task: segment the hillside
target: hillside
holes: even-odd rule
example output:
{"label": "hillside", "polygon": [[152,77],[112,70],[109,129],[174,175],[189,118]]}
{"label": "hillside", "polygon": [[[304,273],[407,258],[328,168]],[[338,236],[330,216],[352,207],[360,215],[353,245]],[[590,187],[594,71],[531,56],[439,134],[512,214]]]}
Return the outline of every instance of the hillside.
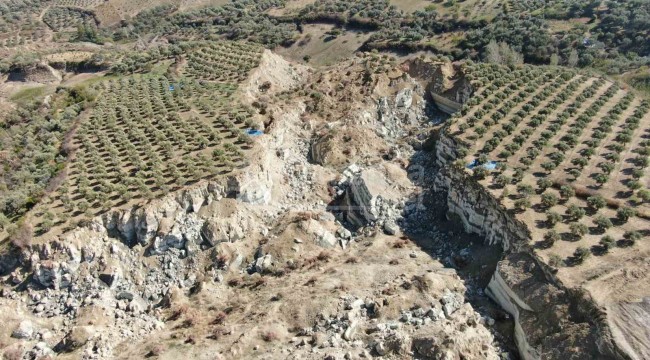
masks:
{"label": "hillside", "polygon": [[185,357],[203,359],[610,359],[633,360],[650,358],[650,293],[646,286],[650,272],[650,100],[648,96],[650,9],[648,0],[467,0],[463,1],[399,0],[0,0],[0,322],[0,354],[3,359],[175,359]]}
{"label": "hillside", "polygon": [[[513,252],[530,254],[542,266],[548,266],[550,282],[561,288],[565,287],[583,295],[587,302],[594,301],[601,314],[590,320],[599,323],[599,316],[606,318],[614,339],[641,359],[648,352],[645,342],[628,336],[642,327],[649,311],[644,305],[649,250],[647,240],[650,231],[648,215],[647,163],[650,102],[622,89],[616,83],[556,68],[522,67],[515,69],[483,64],[462,64],[457,71],[472,84],[473,94],[444,128],[437,154],[438,160],[447,166],[451,178],[460,178],[477,184],[493,199],[488,210],[480,210],[485,204],[473,204],[477,199],[461,190],[449,199],[450,212],[461,217],[467,231],[486,234]],[[530,292],[522,292],[523,280],[507,279],[506,284],[518,290],[523,302],[540,303]],[[630,317],[624,325],[616,318],[635,305],[641,309],[633,321]],[[504,214],[513,233],[506,236],[492,213]],[[539,356],[550,350],[542,340],[541,346],[530,345]],[[503,272],[523,271],[512,263],[512,268]]]}

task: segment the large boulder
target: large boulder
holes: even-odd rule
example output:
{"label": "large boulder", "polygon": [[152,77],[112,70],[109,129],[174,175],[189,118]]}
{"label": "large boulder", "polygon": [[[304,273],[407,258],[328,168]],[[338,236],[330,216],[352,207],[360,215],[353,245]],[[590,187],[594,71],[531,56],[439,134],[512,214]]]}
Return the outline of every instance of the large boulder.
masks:
{"label": "large boulder", "polygon": [[348,221],[357,226],[363,226],[369,223],[374,223],[382,219],[394,218],[399,212],[394,209],[400,198],[399,192],[388,181],[385,174],[378,169],[370,168],[357,173],[351,181],[349,187],[347,188],[342,210],[344,211]]}
{"label": "large boulder", "polygon": [[172,220],[169,218],[164,218],[160,220],[156,235],[150,250],[152,254],[161,254],[171,248],[184,249],[189,244],[198,244],[202,242],[201,231],[205,222],[194,213],[185,213],[181,212]]}

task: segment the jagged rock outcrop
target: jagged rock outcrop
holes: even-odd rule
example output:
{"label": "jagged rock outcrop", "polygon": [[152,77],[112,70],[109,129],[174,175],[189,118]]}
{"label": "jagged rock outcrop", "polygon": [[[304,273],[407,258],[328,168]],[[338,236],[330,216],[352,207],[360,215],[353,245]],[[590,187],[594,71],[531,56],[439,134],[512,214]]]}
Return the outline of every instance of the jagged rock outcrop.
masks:
{"label": "jagged rock outcrop", "polygon": [[352,174],[343,199],[340,210],[344,212],[347,221],[356,226],[365,226],[366,224],[383,223],[388,220],[393,221],[399,216],[400,212],[398,209],[401,197],[400,192],[395,189],[394,185],[390,184],[384,173],[378,169],[368,168]]}
{"label": "jagged rock outcrop", "polygon": [[[107,232],[121,237],[127,244],[132,245],[136,243],[147,246],[155,237],[159,238],[156,242],[155,251],[162,250],[172,247],[178,248],[182,241],[177,237],[182,233],[191,240],[196,240],[203,224],[196,220],[192,214],[196,214],[203,206],[225,197],[231,192],[238,192],[237,183],[230,181],[226,185],[214,182],[210,182],[152,202],[147,206],[131,210],[124,210],[109,212],[102,217],[102,223],[97,225],[105,228]],[[162,221],[167,218],[173,218],[176,227],[169,228],[169,232],[163,231],[169,236],[166,240],[161,238],[159,229]]]}
{"label": "jagged rock outcrop", "polygon": [[397,92],[394,96],[388,96],[380,97],[377,102],[377,120],[376,131],[378,135],[387,138],[395,138],[403,135],[406,128],[418,124],[422,118],[422,107],[425,102],[415,102],[414,97],[422,91],[418,83],[410,83],[409,87],[405,87]]}

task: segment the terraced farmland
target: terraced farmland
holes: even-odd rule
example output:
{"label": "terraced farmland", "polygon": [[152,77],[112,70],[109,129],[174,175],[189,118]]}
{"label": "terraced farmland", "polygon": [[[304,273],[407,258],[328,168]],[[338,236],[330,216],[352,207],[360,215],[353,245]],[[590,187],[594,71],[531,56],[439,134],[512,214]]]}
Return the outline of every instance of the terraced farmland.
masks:
{"label": "terraced farmland", "polygon": [[[466,65],[465,72],[477,91],[460,112],[456,114],[447,130],[459,145],[458,166],[471,167],[475,178],[531,229],[537,250],[555,265],[580,266],[590,255],[615,256],[647,248],[650,231],[650,198],[648,170],[650,150],[650,101],[636,97],[610,81],[575,73],[566,69],[523,66],[515,69],[486,64]],[[597,266],[598,261],[590,261],[591,266]]]}
{"label": "terraced farmland", "polygon": [[0,4],[0,47],[11,48],[36,42],[45,41],[48,30],[47,26],[38,19],[43,4],[37,0],[30,1],[26,0],[22,1],[11,1]]}
{"label": "terraced farmland", "polygon": [[52,4],[56,6],[71,7],[75,7],[82,8],[86,9],[93,8],[102,4],[106,1],[103,0],[55,0]]}
{"label": "terraced farmland", "polygon": [[52,7],[47,10],[43,17],[43,21],[54,31],[61,31],[75,29],[80,25],[86,24],[87,25],[95,25],[95,19],[92,13],[84,10],[72,7]]}
{"label": "terraced farmland", "polygon": [[[128,76],[100,83],[95,87],[99,99],[86,120],[81,122],[67,148],[74,156],[58,182],[57,190],[49,195],[34,213],[38,230],[42,233],[66,223],[70,226],[115,207],[155,198],[197,181],[223,175],[247,164],[245,153],[252,146],[252,138],[243,130],[254,127],[251,109],[238,104],[234,96],[238,88],[238,81],[245,78],[252,65],[245,63],[242,68],[236,69],[233,63],[228,65],[228,76],[220,76],[217,81],[198,80],[187,77],[172,78],[149,74]],[[236,45],[228,44],[229,48],[245,48],[244,44]],[[216,63],[226,64],[217,58],[213,58]]]}
{"label": "terraced farmland", "polygon": [[184,75],[197,79],[225,82],[236,82],[241,81],[246,78],[248,72],[258,65],[261,48],[257,46],[240,42],[210,42],[202,46],[197,47],[186,56],[186,65],[183,71]]}

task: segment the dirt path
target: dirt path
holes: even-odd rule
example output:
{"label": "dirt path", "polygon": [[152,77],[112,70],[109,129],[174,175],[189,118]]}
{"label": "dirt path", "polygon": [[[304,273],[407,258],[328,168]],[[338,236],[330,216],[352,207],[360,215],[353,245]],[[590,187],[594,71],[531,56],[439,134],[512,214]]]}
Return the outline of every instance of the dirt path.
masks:
{"label": "dirt path", "polygon": [[[40,21],[43,21],[43,18],[46,13],[51,7],[51,5],[48,5],[42,10],[38,17],[39,22]],[[48,26],[49,28],[49,25]]]}

